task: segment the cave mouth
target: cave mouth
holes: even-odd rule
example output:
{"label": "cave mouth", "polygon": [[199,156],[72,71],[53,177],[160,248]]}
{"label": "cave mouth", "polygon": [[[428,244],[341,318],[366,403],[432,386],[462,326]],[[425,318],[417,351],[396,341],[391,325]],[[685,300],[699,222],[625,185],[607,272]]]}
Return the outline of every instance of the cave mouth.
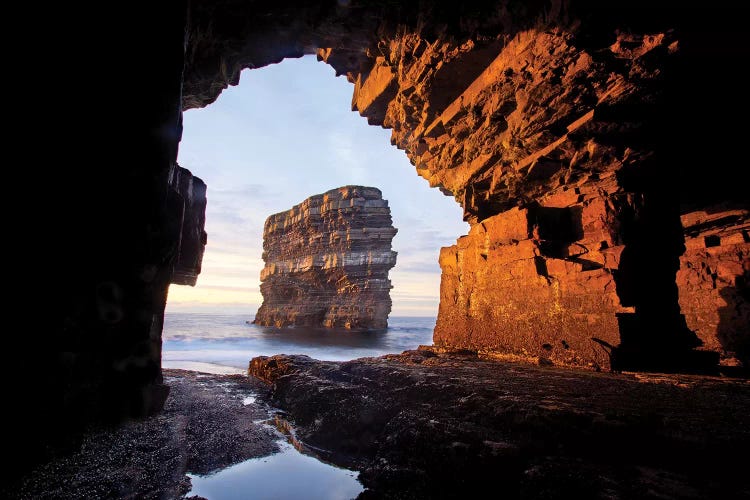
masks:
{"label": "cave mouth", "polygon": [[[251,322],[262,300],[258,285],[263,264],[263,226],[268,215],[286,211],[311,196],[345,185],[365,185],[379,188],[390,207],[394,225],[399,231],[393,241],[393,249],[398,252],[397,265],[390,271],[393,318],[412,317],[431,318],[433,327],[439,300],[440,269],[438,263],[439,248],[454,243],[457,236],[467,232],[460,205],[422,180],[402,152],[388,144],[389,131],[371,125],[347,108],[353,86],[343,78],[333,78],[334,70],[311,55],[243,72],[240,84],[225,90],[217,100],[206,108],[185,111],[178,163],[207,184],[205,228],[208,235],[200,273],[194,287],[170,285],[166,310],[163,356],[172,357],[172,337],[186,332],[170,316],[189,313],[230,314]],[[431,343],[431,337],[401,348],[416,348],[419,343]]]}
{"label": "cave mouth", "polygon": [[[735,126],[737,116],[749,115],[743,80],[716,73],[712,68],[732,68],[747,58],[748,44],[742,41],[745,19],[729,1],[706,7],[669,1],[655,10],[653,2],[482,2],[293,2],[256,3],[170,1],[145,6],[135,3],[106,5],[94,23],[78,9],[60,8],[53,22],[45,23],[33,36],[56,48],[43,65],[59,77],[51,88],[47,78],[30,78],[23,86],[38,85],[40,93],[25,101],[36,107],[30,127],[20,127],[32,153],[32,168],[21,168],[31,198],[50,214],[31,223],[32,244],[20,247],[42,253],[31,268],[39,278],[23,280],[37,288],[44,282],[48,300],[23,318],[8,372],[24,374],[10,415],[18,421],[12,433],[25,438],[11,454],[16,467],[45,456],[48,444],[90,422],[159,412],[168,392],[160,371],[163,315],[184,204],[168,186],[180,140],[182,111],[210,104],[224,88],[237,84],[241,68],[263,66],[310,52],[315,47],[333,47],[326,60],[338,71],[366,83],[368,73],[389,56],[396,34],[423,35],[411,48],[412,61],[484,36],[532,48],[559,41],[559,51],[537,50],[539,66],[571,56],[570,64],[558,66],[584,72],[555,89],[574,93],[548,100],[542,81],[521,67],[495,74],[513,83],[528,77],[523,96],[499,84],[508,97],[496,102],[488,125],[513,131],[512,108],[525,116],[554,114],[555,123],[531,122],[527,130],[564,147],[558,150],[517,151],[526,172],[538,176],[532,193],[516,177],[504,184],[504,172],[489,165],[493,155],[477,156],[475,183],[456,177],[456,185],[467,184],[462,203],[481,220],[501,207],[484,189],[524,194],[545,193],[543,176],[564,174],[572,158],[599,177],[578,172],[562,182],[607,186],[606,167],[627,162],[643,172],[643,159],[667,146],[658,169],[681,207],[684,227],[694,230],[679,261],[680,302],[691,329],[699,328],[706,350],[747,352],[748,228],[730,224],[713,204],[734,201],[747,208],[748,169],[737,169],[745,128]],[[437,145],[443,131],[483,117],[482,113],[448,114],[438,123],[434,116],[456,108],[428,110],[429,138]],[[471,328],[481,324],[466,317],[477,300],[461,301],[458,287],[446,288],[447,324],[456,319]],[[39,127],[39,117],[50,117],[50,95],[60,97],[77,118]],[[666,192],[656,183],[606,200],[605,216],[644,192]],[[647,108],[666,83],[671,97],[661,119],[652,120]],[[608,228],[596,241],[614,254],[619,238],[616,218],[605,218]],[[429,148],[426,140],[407,151],[424,174],[435,172],[424,158]],[[496,322],[490,331],[473,329],[466,342],[497,343]],[[395,89],[386,83],[381,104],[396,93],[412,105],[413,87]],[[396,143],[425,123],[397,121]],[[521,271],[545,285],[532,255]],[[29,355],[43,345],[42,370],[29,370]],[[495,241],[509,249],[524,239],[525,232]],[[618,325],[607,312],[611,343],[619,341]],[[564,344],[545,337],[538,342],[571,351],[568,337]],[[610,100],[594,112],[597,88]],[[696,96],[711,95],[711,106],[694,106]],[[609,83],[623,83],[632,92],[609,92]],[[511,144],[541,146],[528,135]],[[548,81],[565,79],[565,71],[550,71]],[[36,426],[39,415],[48,415],[52,407],[56,417]],[[651,43],[649,51],[634,50],[639,40]],[[458,283],[458,260],[447,262]],[[653,230],[655,248],[665,240],[661,232]],[[671,255],[663,268],[675,269],[677,256]],[[641,133],[637,125],[651,121],[650,133]],[[507,322],[509,334],[518,332],[518,323]],[[570,262],[557,262],[559,271],[568,270]],[[37,167],[37,153],[50,156]],[[450,333],[469,330],[460,322]],[[560,192],[560,206],[571,205]],[[627,156],[609,154],[613,150],[627,151]],[[438,68],[429,60],[426,73]],[[558,323],[544,333],[554,335]],[[652,142],[667,137],[668,145]]]}

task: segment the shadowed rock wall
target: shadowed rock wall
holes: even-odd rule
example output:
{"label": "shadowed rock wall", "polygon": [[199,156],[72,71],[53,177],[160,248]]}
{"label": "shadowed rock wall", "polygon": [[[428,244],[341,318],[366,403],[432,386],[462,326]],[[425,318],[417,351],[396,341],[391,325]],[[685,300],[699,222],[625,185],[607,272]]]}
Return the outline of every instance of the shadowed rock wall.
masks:
{"label": "shadowed rock wall", "polygon": [[205,231],[206,185],[201,179],[193,176],[190,171],[176,165],[171,171],[170,184],[182,201],[182,213],[180,217],[182,224],[178,248],[171,280],[172,284],[195,286],[200,273],[203,255],[208,236]]}
{"label": "shadowed rock wall", "polygon": [[253,323],[269,326],[301,326],[356,329],[385,329],[391,308],[389,270],[396,264],[396,252],[391,250],[391,242],[397,231],[393,226],[387,200],[383,200],[381,191],[376,188],[360,186],[345,186],[309,198],[287,211],[272,215],[266,221],[264,228],[264,268],[261,273],[263,301]]}

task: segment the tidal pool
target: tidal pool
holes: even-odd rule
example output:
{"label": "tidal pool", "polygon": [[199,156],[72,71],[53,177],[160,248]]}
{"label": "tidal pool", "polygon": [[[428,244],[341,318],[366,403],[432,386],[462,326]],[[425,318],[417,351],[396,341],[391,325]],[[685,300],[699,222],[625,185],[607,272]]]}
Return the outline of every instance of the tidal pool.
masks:
{"label": "tidal pool", "polygon": [[285,440],[279,440],[280,452],[269,456],[247,460],[207,476],[188,474],[192,483],[192,489],[187,496],[198,495],[210,500],[295,499],[316,500],[348,500],[356,497],[365,488],[357,481],[358,472],[335,467],[320,461],[313,457],[301,453]]}

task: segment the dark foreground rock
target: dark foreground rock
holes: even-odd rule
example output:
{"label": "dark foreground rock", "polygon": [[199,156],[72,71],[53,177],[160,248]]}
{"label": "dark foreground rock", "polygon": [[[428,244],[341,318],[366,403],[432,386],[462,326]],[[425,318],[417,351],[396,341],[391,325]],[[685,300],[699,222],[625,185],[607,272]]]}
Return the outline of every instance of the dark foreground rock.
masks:
{"label": "dark foreground rock", "polygon": [[745,461],[736,457],[750,446],[750,382],[713,377],[662,375],[609,374],[485,361],[469,355],[450,355],[424,351],[408,351],[402,354],[343,362],[320,362],[305,356],[279,356],[254,358],[248,373],[271,384],[273,403],[291,414],[299,439],[314,448],[328,450],[329,461],[361,470],[360,479],[367,488],[364,498],[465,498],[475,495],[503,498],[675,498],[750,498],[750,484]]}
{"label": "dark foreground rock", "polygon": [[33,472],[13,483],[3,485],[4,491],[0,490],[0,497],[17,498],[77,499],[112,498],[181,498],[192,488],[186,473],[206,474],[253,457],[264,456],[277,451],[277,436],[268,428],[252,422],[270,417],[264,406],[243,404],[243,398],[250,395],[251,388],[264,389],[240,376],[219,376],[165,369],[165,377],[171,391],[162,414],[142,420],[130,422],[118,429],[96,429],[87,433],[79,450],[37,468]]}

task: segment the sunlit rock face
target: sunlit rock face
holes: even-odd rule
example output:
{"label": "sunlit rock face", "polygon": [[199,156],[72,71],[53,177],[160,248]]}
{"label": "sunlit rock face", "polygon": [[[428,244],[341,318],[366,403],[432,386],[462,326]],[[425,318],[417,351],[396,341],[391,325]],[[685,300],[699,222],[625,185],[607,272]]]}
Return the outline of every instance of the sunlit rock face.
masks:
{"label": "sunlit rock face", "polygon": [[[417,30],[380,40],[377,53],[373,51],[368,70],[346,73],[355,86],[352,107],[374,124],[393,129],[391,142],[406,152],[419,175],[461,204],[471,232],[441,252],[442,284],[435,344],[450,349],[473,349],[490,355],[596,368],[702,370],[723,360],[731,365],[747,357],[748,325],[746,281],[748,264],[747,201],[741,216],[721,204],[710,209],[725,234],[720,250],[698,251],[692,233],[709,229],[688,227],[694,217],[679,214],[705,205],[707,196],[695,185],[700,176],[690,176],[695,167],[680,136],[685,63],[694,54],[682,53],[679,32],[663,27],[640,33],[612,31],[600,37],[586,36],[584,24],[564,22],[554,1],[547,16],[526,25],[501,5],[487,23],[501,19],[514,28],[496,36],[425,35]],[[319,57],[337,66],[336,49],[319,51]],[[710,277],[718,265],[724,274],[722,292]],[[718,167],[709,185],[726,175],[726,167]],[[736,190],[723,186],[730,201]],[[686,254],[684,240],[687,234],[690,245]]]}
{"label": "sunlit rock face", "polygon": [[[639,168],[653,147],[642,138],[644,126],[626,116],[634,106],[649,114],[661,91],[653,82],[675,48],[668,35],[614,37],[597,52],[579,47],[571,30],[533,28],[487,40],[469,39],[462,43],[446,37],[431,43],[414,33],[392,40],[367,76],[357,76],[353,104],[372,122],[393,127],[392,142],[406,151],[420,176],[457,199],[473,229],[455,245],[442,250],[440,261],[443,271],[440,312],[434,338],[437,345],[530,357],[597,368],[611,365],[607,347],[621,343],[617,314],[633,314],[640,304],[673,322],[679,322],[678,311],[659,311],[662,297],[647,293],[625,302],[619,297],[615,278],[626,243],[620,228],[629,214],[647,202],[627,192],[615,175],[623,168]],[[662,263],[678,256],[673,247],[651,256]],[[647,225],[669,224],[655,216]],[[655,275],[655,288],[665,280]]]}
{"label": "sunlit rock face", "polygon": [[677,283],[679,290],[679,302],[689,327],[703,340],[703,348],[721,352],[724,364],[750,366],[750,284],[750,210],[724,205],[720,205],[682,215],[681,220],[686,233],[686,251],[680,258],[680,268],[677,274]]}
{"label": "sunlit rock face", "polygon": [[606,205],[598,196],[592,197],[574,208],[537,206],[523,209],[516,208],[488,218],[474,225],[468,235],[460,238],[456,245],[441,249],[440,262],[443,273],[441,284],[440,317],[435,333],[435,343],[447,348],[469,348],[490,353],[536,358],[559,364],[573,364],[599,368],[609,365],[609,356],[597,339],[611,345],[619,344],[617,313],[633,313],[633,307],[623,307],[617,294],[614,276],[623,250],[609,234],[605,225]]}
{"label": "sunlit rock face", "polygon": [[345,186],[309,198],[287,211],[272,215],[266,220],[264,228],[264,268],[261,273],[261,290],[264,300],[255,317],[255,324],[280,327],[300,326],[357,329],[382,329],[387,327],[387,319],[391,309],[389,270],[396,264],[396,252],[391,250],[391,242],[397,231],[393,226],[388,203],[378,188],[359,186]]}

